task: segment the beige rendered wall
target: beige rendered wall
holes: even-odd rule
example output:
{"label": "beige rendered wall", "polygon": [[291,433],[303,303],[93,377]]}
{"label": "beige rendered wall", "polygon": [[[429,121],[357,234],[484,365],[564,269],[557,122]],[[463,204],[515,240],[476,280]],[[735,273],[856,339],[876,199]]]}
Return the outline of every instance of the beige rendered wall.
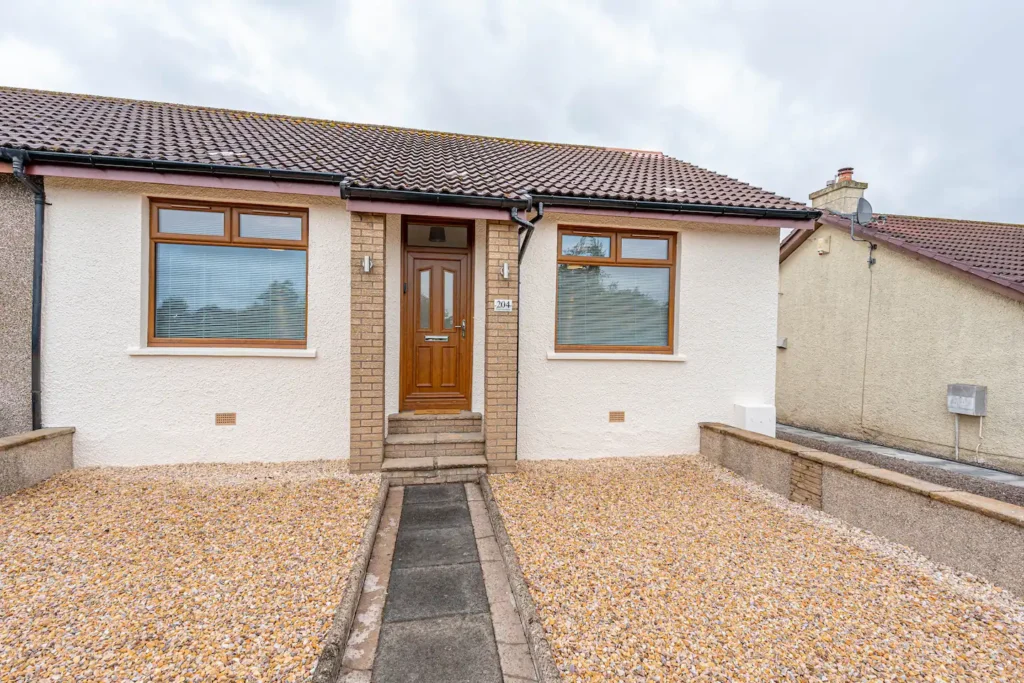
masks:
{"label": "beige rendered wall", "polygon": [[[780,265],[779,336],[788,339],[788,348],[777,350],[777,411],[781,422],[947,457],[953,456],[954,418],[946,409],[946,384],[971,383],[988,386],[988,415],[984,420],[984,439],[978,444],[979,418],[961,417],[961,458],[1024,473],[1024,431],[1018,428],[1024,410],[1024,356],[1017,351],[1024,334],[1024,304],[991,291],[925,260],[918,260],[881,244],[875,251],[876,265],[867,268],[868,245],[851,241],[847,232],[823,226]],[[816,239],[829,237],[830,254],[818,256]]]}
{"label": "beige rendered wall", "polygon": [[31,309],[34,230],[34,210],[33,195],[10,174],[1,174],[0,179],[0,437],[31,430]]}

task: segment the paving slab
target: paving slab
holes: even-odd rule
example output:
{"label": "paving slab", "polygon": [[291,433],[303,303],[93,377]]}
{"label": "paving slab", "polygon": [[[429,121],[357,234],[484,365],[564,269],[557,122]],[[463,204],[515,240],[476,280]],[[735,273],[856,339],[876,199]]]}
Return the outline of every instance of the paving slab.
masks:
{"label": "paving slab", "polygon": [[385,623],[382,629],[380,650],[372,679],[373,683],[393,683],[415,681],[419,683],[502,683],[501,665],[488,613],[472,615],[392,623]]}
{"label": "paving slab", "polygon": [[403,506],[400,524],[400,530],[405,532],[429,529],[464,526],[468,527],[471,523],[469,508],[465,502],[448,502],[442,503],[409,504]]}
{"label": "paving slab", "polygon": [[384,614],[384,623],[481,612],[488,613],[488,602],[479,563],[469,564],[393,569],[390,581],[390,587]]}
{"label": "paving slab", "polygon": [[498,647],[502,671],[507,675],[527,681],[536,681],[536,674],[529,647],[526,643],[516,644],[499,643]]}
{"label": "paving slab", "polygon": [[510,588],[479,487],[459,484],[405,487],[394,551],[371,681],[474,682],[536,680],[532,658]]}
{"label": "paving slab", "polygon": [[444,503],[462,502],[466,500],[464,486],[460,484],[449,484],[445,485],[424,485],[406,486],[405,491],[405,504]]}
{"label": "paving slab", "polygon": [[472,528],[461,526],[401,532],[401,539],[394,556],[394,568],[419,567],[471,563],[480,561]]}

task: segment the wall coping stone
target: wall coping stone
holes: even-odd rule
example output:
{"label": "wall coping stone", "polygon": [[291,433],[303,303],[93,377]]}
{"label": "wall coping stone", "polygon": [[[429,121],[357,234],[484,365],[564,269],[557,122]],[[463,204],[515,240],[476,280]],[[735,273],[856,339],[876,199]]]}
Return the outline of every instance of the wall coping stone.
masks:
{"label": "wall coping stone", "polygon": [[794,455],[803,455],[808,452],[818,452],[814,448],[797,444],[754,432],[737,428],[721,423],[702,422],[697,425],[703,429],[729,435],[756,445],[761,445]]}
{"label": "wall coping stone", "polygon": [[702,422],[698,424],[700,429],[723,434],[757,445],[763,446],[820,463],[825,466],[841,469],[861,477],[892,486],[941,502],[950,504],[1024,528],[1024,507],[1019,506],[967,492],[945,487],[889,470],[810,448],[721,423]]}
{"label": "wall coping stone", "polygon": [[821,465],[843,470],[852,473],[860,470],[879,469],[873,465],[830,453],[822,451],[811,450],[797,454],[797,457],[816,462]]}
{"label": "wall coping stone", "polygon": [[935,492],[930,495],[933,499],[978,512],[1024,528],[1024,507],[1019,506],[960,490],[950,490],[948,491]]}
{"label": "wall coping stone", "polygon": [[73,427],[63,427],[59,428],[48,428],[30,431],[17,434],[2,438],[0,438],[0,452],[27,444],[70,434],[72,434],[77,430]]}
{"label": "wall coping stone", "polygon": [[855,474],[874,481],[893,486],[928,497],[933,493],[954,491],[955,489],[929,482],[887,469],[875,467],[859,470]]}

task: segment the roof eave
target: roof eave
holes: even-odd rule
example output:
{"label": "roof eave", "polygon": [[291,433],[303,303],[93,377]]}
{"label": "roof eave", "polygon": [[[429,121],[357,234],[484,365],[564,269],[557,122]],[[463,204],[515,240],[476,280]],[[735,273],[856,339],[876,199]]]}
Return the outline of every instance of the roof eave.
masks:
{"label": "roof eave", "polygon": [[[582,207],[601,208],[659,214],[691,214],[807,221],[819,218],[823,213],[814,209],[804,210],[631,200],[525,193],[520,198],[390,189],[358,186],[347,174],[193,162],[146,159],[42,150],[25,150],[33,161],[96,168],[117,168],[156,172],[165,172],[338,184],[349,183],[345,189],[346,196],[444,206],[476,206],[481,207],[530,209],[535,202],[543,202],[553,207],[577,208]],[[0,148],[0,156],[10,159],[13,148]]]}
{"label": "roof eave", "polygon": [[159,172],[174,172],[198,174],[234,176],[268,179],[314,181],[313,182],[339,183],[346,178],[344,174],[280,169],[195,162],[144,159],[52,151],[18,150],[6,147],[0,149],[0,157],[11,158],[12,151],[25,151],[32,161],[100,168],[123,168]]}
{"label": "roof eave", "polygon": [[781,219],[799,221],[817,219],[822,213],[815,209],[800,210],[796,209],[784,209],[669,202],[580,197],[530,193],[535,202],[542,202],[550,208],[556,207],[577,208],[575,207],[616,209],[630,211],[660,213],[683,213],[741,217]]}

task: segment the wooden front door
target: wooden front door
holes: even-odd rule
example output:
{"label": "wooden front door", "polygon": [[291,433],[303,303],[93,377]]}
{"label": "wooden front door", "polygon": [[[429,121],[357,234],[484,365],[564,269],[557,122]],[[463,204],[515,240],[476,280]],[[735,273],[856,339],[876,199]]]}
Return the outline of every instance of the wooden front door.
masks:
{"label": "wooden front door", "polygon": [[405,253],[401,341],[401,410],[446,409],[470,409],[472,377],[471,290],[470,256],[468,251],[416,250],[410,247]]}

